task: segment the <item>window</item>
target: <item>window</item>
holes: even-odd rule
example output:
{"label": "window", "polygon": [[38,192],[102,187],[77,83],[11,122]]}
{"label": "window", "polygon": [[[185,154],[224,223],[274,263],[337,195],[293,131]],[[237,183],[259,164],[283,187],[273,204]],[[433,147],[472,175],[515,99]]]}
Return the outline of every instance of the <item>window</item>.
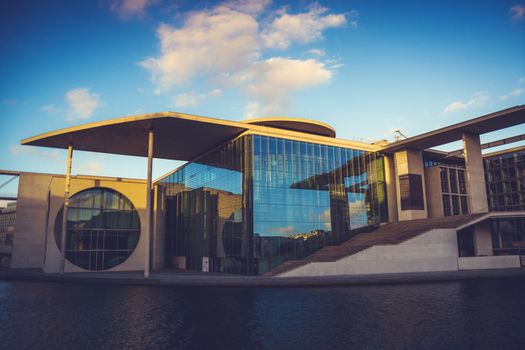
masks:
{"label": "window", "polygon": [[[71,197],[68,212],[66,244],[66,260],[77,266],[89,270],[105,270],[121,264],[132,254],[138,242],[140,235],[140,223],[138,214],[133,205],[126,197],[116,191],[104,188],[93,188],[78,193]],[[60,250],[61,248],[62,226],[63,208],[57,215],[55,222],[55,239]]]}
{"label": "window", "polygon": [[422,176],[417,174],[407,174],[399,176],[400,191],[401,201],[401,210],[409,210],[413,209],[418,210],[424,210],[423,190],[422,183]]}

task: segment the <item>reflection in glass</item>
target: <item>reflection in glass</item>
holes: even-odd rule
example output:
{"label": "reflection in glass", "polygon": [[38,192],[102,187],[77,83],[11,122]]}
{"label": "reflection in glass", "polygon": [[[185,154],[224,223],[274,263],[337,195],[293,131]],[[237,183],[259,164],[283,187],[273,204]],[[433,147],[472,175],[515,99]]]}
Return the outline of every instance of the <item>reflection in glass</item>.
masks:
{"label": "reflection in glass", "polygon": [[327,245],[339,244],[361,230],[365,230],[387,220],[383,157],[379,154],[351,149],[256,135],[247,135],[229,142],[206,155],[180,168],[160,181],[166,195],[166,216],[167,266],[175,266],[174,261],[183,257],[186,268],[202,270],[204,258],[209,262],[209,271],[249,274],[262,274],[288,260],[300,259]]}
{"label": "reflection in glass", "polygon": [[[90,270],[105,270],[118,265],[127,259],[135,249],[140,236],[140,224],[138,214],[130,201],[120,193],[106,188],[95,188],[80,192],[71,197],[68,212],[66,246],[66,259],[78,267]],[[61,240],[63,211],[61,208],[55,220],[55,240],[59,248]]]}

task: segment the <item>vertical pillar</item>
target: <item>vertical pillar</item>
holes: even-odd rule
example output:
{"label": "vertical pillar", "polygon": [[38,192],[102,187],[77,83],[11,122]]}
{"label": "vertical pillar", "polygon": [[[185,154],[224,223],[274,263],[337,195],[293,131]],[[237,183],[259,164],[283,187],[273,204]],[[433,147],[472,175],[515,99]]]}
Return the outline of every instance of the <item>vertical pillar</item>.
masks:
{"label": "vertical pillar", "polygon": [[149,278],[150,270],[150,254],[151,232],[151,225],[152,203],[152,166],[153,156],[154,134],[153,130],[149,130],[148,135],[148,161],[147,170],[146,193],[146,220],[145,224],[146,228],[145,232],[146,234],[145,240],[144,275],[145,278]]}
{"label": "vertical pillar", "polygon": [[69,204],[70,182],[71,169],[72,163],[73,147],[71,143],[68,146],[68,155],[67,162],[65,183],[64,202],[63,209],[61,242],[60,243],[61,251],[59,269],[60,274],[63,274],[65,269],[65,254],[66,246],[67,226],[68,208]]}
{"label": "vertical pillar", "polygon": [[470,212],[473,213],[481,213],[488,212],[488,206],[484,171],[479,134],[463,133],[464,154],[466,167],[466,176],[467,188],[469,196]]}
{"label": "vertical pillar", "polygon": [[386,188],[386,192],[388,211],[388,218],[389,222],[398,222],[397,194],[396,196],[396,181],[393,156],[385,154],[384,159],[384,167]]}

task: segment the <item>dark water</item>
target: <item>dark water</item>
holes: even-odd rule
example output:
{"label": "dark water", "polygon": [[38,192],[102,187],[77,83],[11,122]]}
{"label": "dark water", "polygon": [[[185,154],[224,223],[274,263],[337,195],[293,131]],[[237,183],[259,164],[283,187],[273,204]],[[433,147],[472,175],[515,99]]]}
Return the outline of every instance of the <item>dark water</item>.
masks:
{"label": "dark water", "polygon": [[508,279],[425,284],[323,288],[243,289],[227,288],[172,288],[55,284],[0,281],[0,349],[121,349],[125,348],[174,349],[525,349],[525,279]]}

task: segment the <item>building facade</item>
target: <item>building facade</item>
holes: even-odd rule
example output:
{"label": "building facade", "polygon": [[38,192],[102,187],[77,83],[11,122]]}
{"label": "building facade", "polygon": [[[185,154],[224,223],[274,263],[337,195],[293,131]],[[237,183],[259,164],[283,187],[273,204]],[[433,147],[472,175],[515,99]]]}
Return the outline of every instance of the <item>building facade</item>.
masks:
{"label": "building facade", "polygon": [[388,222],[383,160],[380,153],[253,134],[240,137],[197,159],[158,181],[158,186],[162,186],[166,197],[167,243],[167,264],[177,267],[204,269],[211,271],[250,274],[262,274],[286,261],[300,259],[325,246],[338,244],[350,238],[353,234],[376,227],[382,222]]}
{"label": "building facade", "polygon": [[[130,271],[144,269],[146,277],[152,269],[180,269],[253,275],[273,274],[284,266],[309,265],[296,269],[298,274],[374,273],[428,271],[446,269],[519,266],[524,247],[525,179],[523,147],[485,155],[480,151],[494,146],[481,143],[478,135],[525,122],[525,106],[518,106],[392,143],[380,142],[370,144],[337,139],[333,128],[323,123],[301,119],[273,118],[234,122],[170,112],[122,118],[57,131],[23,140],[22,144],[68,149],[71,162],[73,149],[89,151],[148,156],[148,175],[154,158],[186,160],[186,164],[154,181],[149,177],[145,180],[75,176],[67,176],[20,173],[17,216],[10,264],[12,268],[41,268],[47,272],[87,271]],[[432,147],[463,139],[464,149],[452,152],[437,151]],[[499,144],[523,140],[523,134],[511,139],[499,140]],[[384,249],[384,244],[396,246],[395,254]],[[433,229],[440,232],[426,237]]]}

